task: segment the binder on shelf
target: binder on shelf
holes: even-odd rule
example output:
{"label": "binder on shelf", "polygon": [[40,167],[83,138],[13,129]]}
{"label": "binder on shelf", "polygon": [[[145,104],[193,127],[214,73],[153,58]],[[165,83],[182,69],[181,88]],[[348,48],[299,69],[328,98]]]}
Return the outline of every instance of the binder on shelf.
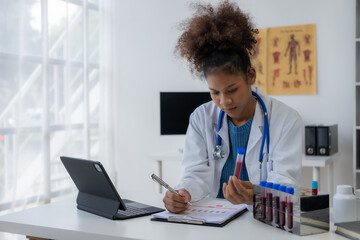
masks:
{"label": "binder on shelf", "polygon": [[219,199],[209,199],[207,198],[200,201],[193,203],[185,212],[178,214],[171,213],[167,211],[164,211],[159,213],[153,214],[151,220],[154,221],[187,224],[191,224],[207,226],[222,227],[228,223],[235,219],[247,211],[246,204],[234,205],[225,200]]}
{"label": "binder on shelf", "polygon": [[317,126],[317,151],[318,155],[323,155],[328,156],[338,152],[338,132],[337,123],[336,125],[326,126]]}
{"label": "binder on shelf", "polygon": [[317,131],[316,126],[306,126],[305,129],[305,151],[306,155],[317,155],[317,135],[316,137]]}
{"label": "binder on shelf", "polygon": [[334,154],[338,152],[338,128],[336,123],[335,125],[331,125],[327,126],[323,125],[313,125],[305,126],[305,155],[312,155],[329,156]]}

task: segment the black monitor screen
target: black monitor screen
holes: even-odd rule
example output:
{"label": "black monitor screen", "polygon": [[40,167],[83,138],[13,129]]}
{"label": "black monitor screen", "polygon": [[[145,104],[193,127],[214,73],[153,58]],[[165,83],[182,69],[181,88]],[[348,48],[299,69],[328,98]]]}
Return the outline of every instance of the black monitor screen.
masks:
{"label": "black monitor screen", "polygon": [[185,134],[189,123],[189,119],[190,115],[198,106],[211,100],[210,93],[208,92],[160,92],[160,103],[161,125],[161,135],[166,135]]}

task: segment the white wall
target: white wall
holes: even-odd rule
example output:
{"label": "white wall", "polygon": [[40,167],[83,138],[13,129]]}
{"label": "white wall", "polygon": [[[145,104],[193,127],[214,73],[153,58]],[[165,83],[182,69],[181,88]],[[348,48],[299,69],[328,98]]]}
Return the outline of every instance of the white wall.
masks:
{"label": "white wall", "polygon": [[[198,91],[207,90],[206,83],[193,78],[184,62],[175,58],[173,52],[179,34],[178,23],[192,14],[186,1],[148,0],[131,0],[127,1],[117,1],[115,25],[117,26],[114,30],[118,44],[114,50],[117,54],[116,60],[118,63],[115,77],[118,81],[119,101],[115,103],[118,107],[116,121],[118,125],[116,162],[118,161],[118,172],[117,181],[119,189],[136,189],[152,192],[157,190],[157,186],[150,179],[150,174],[157,171],[155,162],[149,160],[148,155],[164,152],[176,152],[183,144],[184,136],[160,136],[159,91]],[[353,152],[354,98],[354,48],[354,1],[330,0],[243,0],[237,1],[242,9],[249,13],[258,28],[308,24],[317,24],[317,95],[274,96],[299,111],[306,124],[317,123],[330,124],[337,123],[339,132],[339,150],[342,156],[335,164],[334,184],[353,184],[352,167]],[[174,185],[180,174],[179,163],[169,163],[164,166],[164,178]],[[302,185],[310,186],[311,176],[311,169],[303,168]],[[325,181],[325,171],[321,171],[321,181]]]}

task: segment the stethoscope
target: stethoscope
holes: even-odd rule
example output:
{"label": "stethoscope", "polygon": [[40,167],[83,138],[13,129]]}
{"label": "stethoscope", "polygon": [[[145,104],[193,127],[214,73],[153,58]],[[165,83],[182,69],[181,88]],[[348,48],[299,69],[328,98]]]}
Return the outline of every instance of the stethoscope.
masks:
{"label": "stethoscope", "polygon": [[[262,99],[261,98],[256,92],[252,91],[252,95],[256,97],[260,104],[262,108],[264,115],[264,125],[263,136],[261,144],[259,156],[260,168],[260,175],[266,174],[262,171],[263,160],[266,159],[265,163],[266,161],[267,163],[267,159],[269,152],[269,148],[270,140],[269,129],[268,116],[267,109]],[[215,148],[213,152],[213,156],[216,161],[225,157],[225,153],[223,149],[222,148],[222,140],[219,134],[220,128],[221,130],[224,115],[224,111],[222,109],[219,114],[218,122],[217,139]],[[263,153],[265,142],[266,140],[267,142],[267,152]]]}

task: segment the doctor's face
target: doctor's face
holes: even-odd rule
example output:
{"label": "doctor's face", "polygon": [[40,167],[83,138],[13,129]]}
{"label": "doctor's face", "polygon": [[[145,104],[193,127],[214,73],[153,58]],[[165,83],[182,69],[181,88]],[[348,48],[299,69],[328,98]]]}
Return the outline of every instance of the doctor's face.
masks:
{"label": "doctor's face", "polygon": [[252,117],[255,111],[256,101],[251,92],[251,86],[255,80],[255,73],[254,69],[250,69],[246,78],[244,74],[230,74],[225,72],[221,72],[212,74],[206,76],[207,83],[210,90],[211,97],[215,104],[220,108],[230,117],[232,121],[236,126],[240,126]]}

